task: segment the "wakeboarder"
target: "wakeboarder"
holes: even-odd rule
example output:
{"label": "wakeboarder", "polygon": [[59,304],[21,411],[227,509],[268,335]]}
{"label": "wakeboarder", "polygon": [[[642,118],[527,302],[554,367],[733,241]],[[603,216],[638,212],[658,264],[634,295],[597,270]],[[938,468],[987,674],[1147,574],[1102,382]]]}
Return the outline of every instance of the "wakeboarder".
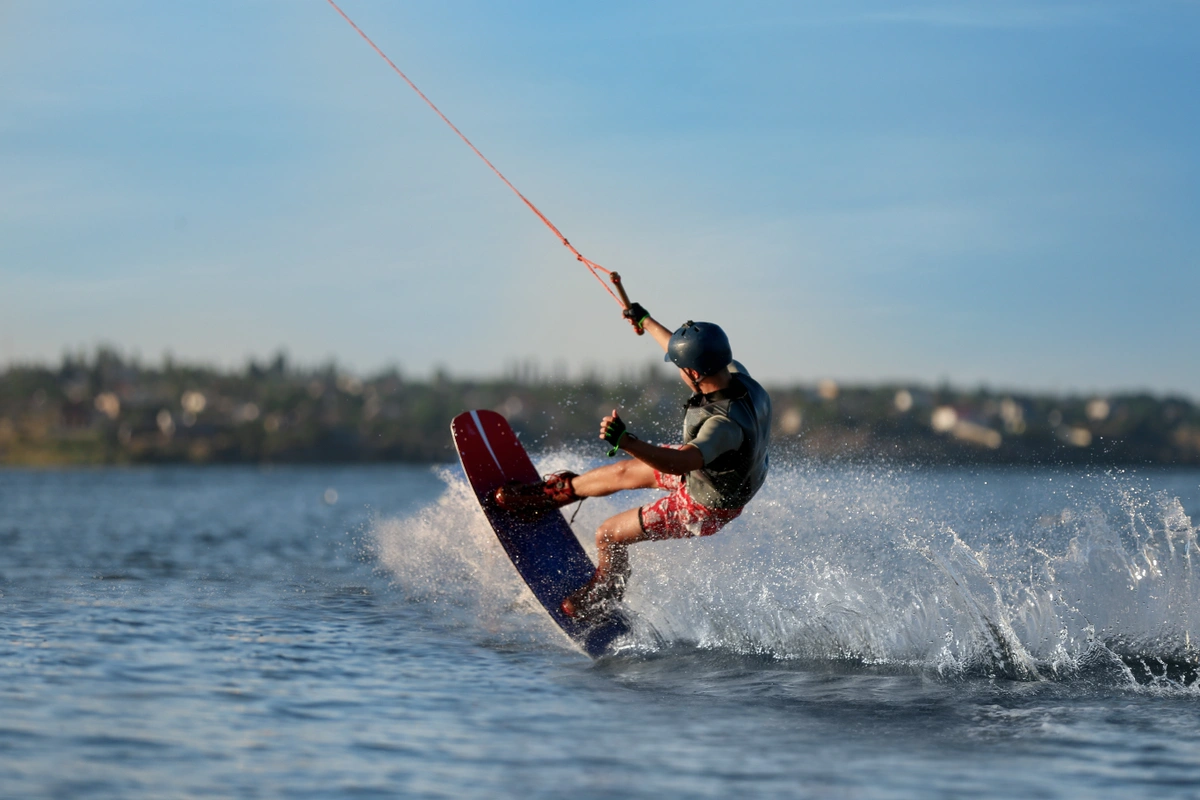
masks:
{"label": "wakeboarder", "polygon": [[658,489],[668,493],[655,501],[605,519],[596,532],[597,567],[590,581],[563,600],[561,608],[567,616],[581,618],[601,613],[622,598],[631,571],[627,547],[638,542],[712,535],[738,516],[764,483],[768,468],[771,403],[767,393],[732,356],[730,342],[722,329],[714,323],[688,321],[672,332],[651,317],[639,303],[632,303],[623,313],[636,330],[649,332],[666,353],[664,359],[678,367],[681,379],[694,393],[685,406],[682,444],[662,446],[646,442],[631,434],[616,408],[601,421],[600,438],[612,446],[610,456],[622,451],[632,457],[581,474],[565,471],[546,476],[542,482],[531,484],[510,483],[495,490],[495,502],[504,509],[536,511],[558,508],[588,497],[606,496],[628,489]]}

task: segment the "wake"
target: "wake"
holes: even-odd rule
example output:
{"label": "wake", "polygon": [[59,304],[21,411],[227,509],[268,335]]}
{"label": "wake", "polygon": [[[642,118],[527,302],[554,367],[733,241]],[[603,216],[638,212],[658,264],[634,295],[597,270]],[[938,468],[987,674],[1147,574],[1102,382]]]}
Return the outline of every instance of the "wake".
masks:
{"label": "wake", "polygon": [[[739,519],[712,538],[640,544],[631,549],[634,573],[625,599],[638,617],[628,651],[637,655],[684,647],[801,661],[859,664],[951,678],[985,677],[1027,681],[1088,679],[1188,692],[1200,676],[1200,659],[1190,637],[1198,607],[1192,561],[1197,531],[1180,500],[1129,474],[1108,473],[930,471],[801,464],[775,466],[767,484]],[[371,533],[377,558],[404,595],[502,640],[531,640],[539,646],[571,647],[515,574],[458,470],[441,470],[447,488],[437,502],[409,518],[378,520]],[[655,496],[645,491],[585,501],[572,527],[594,558],[593,530],[608,516]],[[579,468],[580,455],[556,451],[537,460],[540,471]]]}

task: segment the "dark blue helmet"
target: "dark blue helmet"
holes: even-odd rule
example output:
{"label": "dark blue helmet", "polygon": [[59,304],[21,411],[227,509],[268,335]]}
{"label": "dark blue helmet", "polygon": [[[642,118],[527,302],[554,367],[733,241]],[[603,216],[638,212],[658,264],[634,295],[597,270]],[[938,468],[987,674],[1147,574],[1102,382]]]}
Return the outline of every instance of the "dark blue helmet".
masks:
{"label": "dark blue helmet", "polygon": [[717,324],[705,322],[694,322],[689,320],[673,333],[669,341],[664,360],[673,363],[680,368],[694,370],[703,376],[713,375],[729,365],[732,360],[731,346],[725,333]]}

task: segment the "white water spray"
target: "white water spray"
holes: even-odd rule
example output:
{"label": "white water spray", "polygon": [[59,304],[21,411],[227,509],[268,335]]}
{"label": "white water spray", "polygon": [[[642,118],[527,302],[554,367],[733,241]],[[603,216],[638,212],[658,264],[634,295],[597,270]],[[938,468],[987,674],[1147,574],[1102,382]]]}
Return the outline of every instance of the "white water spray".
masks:
{"label": "white water spray", "polygon": [[[631,549],[634,572],[626,600],[640,618],[637,646],[645,652],[665,647],[695,647],[819,662],[840,661],[957,676],[981,675],[1031,681],[1103,673],[1152,684],[1190,682],[1197,674],[1191,626],[1199,603],[1191,570],[1197,530],[1180,501],[1123,474],[934,471],[800,464],[775,468],[767,484],[741,517],[713,538],[639,544]],[[437,503],[406,519],[382,520],[373,531],[380,561],[393,575],[397,586],[416,600],[458,609],[490,633],[569,646],[512,569],[461,476],[449,468],[441,473],[448,487]],[[654,496],[646,491],[586,501],[573,527],[593,555],[593,532],[603,518]],[[544,472],[579,465],[578,455],[562,452],[544,455],[539,466]]]}

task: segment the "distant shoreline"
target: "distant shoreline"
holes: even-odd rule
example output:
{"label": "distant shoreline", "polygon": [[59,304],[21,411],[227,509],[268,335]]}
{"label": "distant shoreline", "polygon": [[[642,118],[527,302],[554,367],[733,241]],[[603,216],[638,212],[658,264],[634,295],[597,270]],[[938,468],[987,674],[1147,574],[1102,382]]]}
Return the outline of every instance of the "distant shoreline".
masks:
{"label": "distant shoreline", "polygon": [[[314,370],[292,369],[283,358],[230,371],[171,362],[149,368],[103,349],[90,358],[65,358],[59,366],[13,366],[0,373],[0,465],[34,467],[158,464],[290,464],[453,463],[448,424],[457,413],[470,408],[492,408],[504,413],[532,450],[585,445],[593,440],[596,421],[611,408],[619,406],[635,431],[659,442],[677,441],[681,406],[688,392],[677,380],[656,370],[623,382],[546,380],[529,375],[490,380],[455,379],[442,374],[427,380],[412,380],[393,370],[362,379],[328,367]],[[814,385],[768,386],[774,405],[773,449],[779,457],[838,462],[908,465],[1119,466],[1200,466],[1200,407],[1185,398],[1137,394],[1058,396],[894,384],[845,387],[826,381]]]}

